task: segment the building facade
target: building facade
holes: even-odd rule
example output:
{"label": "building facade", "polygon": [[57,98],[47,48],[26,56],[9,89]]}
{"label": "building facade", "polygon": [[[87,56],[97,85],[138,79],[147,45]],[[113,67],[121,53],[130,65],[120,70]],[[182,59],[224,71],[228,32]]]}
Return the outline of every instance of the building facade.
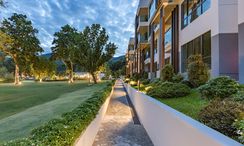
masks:
{"label": "building facade", "polygon": [[[135,52],[137,52],[136,67],[138,73],[148,73],[148,77],[151,79],[160,77],[160,72],[165,64],[172,64],[174,68],[175,72],[185,73],[187,66],[187,58],[192,55],[197,54],[201,54],[205,63],[209,66],[212,77],[223,75],[231,76],[231,77],[244,83],[244,0],[140,0],[135,21]],[[140,22],[142,16],[148,16],[144,23],[140,25],[141,21]],[[147,39],[147,43],[142,44],[140,36]]]}

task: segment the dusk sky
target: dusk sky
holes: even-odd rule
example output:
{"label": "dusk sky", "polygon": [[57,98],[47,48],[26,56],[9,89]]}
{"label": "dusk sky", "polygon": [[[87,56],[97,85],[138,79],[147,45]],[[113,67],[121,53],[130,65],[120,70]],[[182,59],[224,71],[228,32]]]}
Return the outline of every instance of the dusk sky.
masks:
{"label": "dusk sky", "polygon": [[0,21],[5,17],[6,18],[12,15],[12,13],[18,13],[25,14],[32,22],[35,28],[39,30],[38,36],[40,40],[41,44],[45,51],[45,53],[49,53],[52,51],[50,49],[52,45],[53,35],[55,32],[60,30],[60,27],[66,24],[70,24],[79,30],[82,30],[85,26],[90,25],[94,23],[98,23],[105,27],[110,37],[110,41],[114,42],[118,47],[118,49],[115,56],[119,56],[125,54],[128,43],[130,37],[134,35],[134,21],[138,0],[7,0],[7,8],[2,8],[0,14]]}

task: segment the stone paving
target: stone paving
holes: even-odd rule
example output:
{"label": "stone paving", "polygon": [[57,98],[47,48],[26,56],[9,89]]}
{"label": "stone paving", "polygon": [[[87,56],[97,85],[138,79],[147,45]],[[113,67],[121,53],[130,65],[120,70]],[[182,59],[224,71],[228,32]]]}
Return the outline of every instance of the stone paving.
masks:
{"label": "stone paving", "polygon": [[133,112],[128,104],[128,102],[126,98],[126,93],[123,87],[123,84],[119,81],[118,80],[115,86],[114,91],[114,92],[111,98],[107,111],[100,128],[98,133],[93,144],[93,146],[153,146],[153,145],[150,139],[142,125],[134,124],[131,111],[132,112]]}

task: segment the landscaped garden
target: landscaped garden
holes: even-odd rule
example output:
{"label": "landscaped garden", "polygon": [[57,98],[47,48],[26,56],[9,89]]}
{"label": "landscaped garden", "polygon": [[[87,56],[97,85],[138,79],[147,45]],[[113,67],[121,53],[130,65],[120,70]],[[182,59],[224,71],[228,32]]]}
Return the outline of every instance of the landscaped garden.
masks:
{"label": "landscaped garden", "polygon": [[[37,36],[38,30],[32,26],[32,21],[28,19],[26,15],[14,13],[9,18],[5,18],[1,21],[0,28],[0,125],[0,145],[19,145],[72,145],[75,141],[95,117],[104,101],[111,91],[112,84],[101,80],[100,74],[105,74],[103,79],[111,78],[112,73],[106,65],[113,57],[117,48],[115,44],[109,41],[109,37],[105,29],[99,24],[93,24],[84,28],[84,30],[79,30],[72,26],[67,24],[61,27],[59,31],[54,34],[50,55],[43,55],[44,50]],[[75,77],[75,73],[88,74],[87,81],[78,81],[79,77]]]}
{"label": "landscaped garden", "polygon": [[229,77],[223,76],[211,79],[208,77],[210,77],[207,65],[202,61],[202,57],[199,55],[195,55],[188,58],[187,78],[180,74],[175,74],[172,65],[165,65],[161,72],[161,79],[155,79],[151,81],[147,79],[145,75],[134,74],[132,78],[125,79],[125,81],[135,88],[146,94],[159,100],[160,101],[185,114],[226,135],[244,144],[244,87]]}

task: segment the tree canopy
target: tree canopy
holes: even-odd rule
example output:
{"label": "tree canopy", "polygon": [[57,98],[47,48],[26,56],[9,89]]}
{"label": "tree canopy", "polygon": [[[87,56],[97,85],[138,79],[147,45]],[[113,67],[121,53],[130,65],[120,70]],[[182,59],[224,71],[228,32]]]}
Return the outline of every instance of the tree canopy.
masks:
{"label": "tree canopy", "polygon": [[69,82],[72,83],[73,83],[73,78],[74,64],[75,52],[78,47],[79,41],[80,41],[79,36],[80,38],[78,31],[74,28],[69,25],[62,26],[60,31],[55,33],[54,36],[53,45],[55,45],[51,48],[53,54],[52,58],[58,60],[56,59],[62,60],[63,64],[64,63],[69,74]]}
{"label": "tree canopy", "polygon": [[0,50],[4,52],[6,54],[12,57],[13,60],[15,64],[15,84],[19,84],[19,65],[24,64],[31,64],[33,59],[38,55],[38,53],[43,51],[44,50],[40,47],[40,43],[36,35],[38,33],[37,29],[34,28],[31,21],[27,19],[27,16],[22,14],[18,14],[14,13],[11,17],[3,20],[0,29],[1,33],[0,31],[1,38],[5,38],[3,42],[0,43]]}
{"label": "tree canopy", "polygon": [[80,44],[76,51],[76,62],[92,75],[95,84],[96,82],[97,84],[96,73],[103,64],[111,59],[115,53],[115,51],[117,48],[115,44],[108,41],[109,37],[106,32],[105,28],[102,27],[98,24],[94,24],[89,27],[88,25],[81,33],[81,39]]}
{"label": "tree canopy", "polygon": [[33,74],[36,78],[37,80],[38,78],[41,83],[43,79],[43,78],[53,76],[55,74],[56,70],[56,64],[52,61],[47,58],[43,57],[42,58],[41,56],[37,58],[35,62],[32,66],[31,70]]}

